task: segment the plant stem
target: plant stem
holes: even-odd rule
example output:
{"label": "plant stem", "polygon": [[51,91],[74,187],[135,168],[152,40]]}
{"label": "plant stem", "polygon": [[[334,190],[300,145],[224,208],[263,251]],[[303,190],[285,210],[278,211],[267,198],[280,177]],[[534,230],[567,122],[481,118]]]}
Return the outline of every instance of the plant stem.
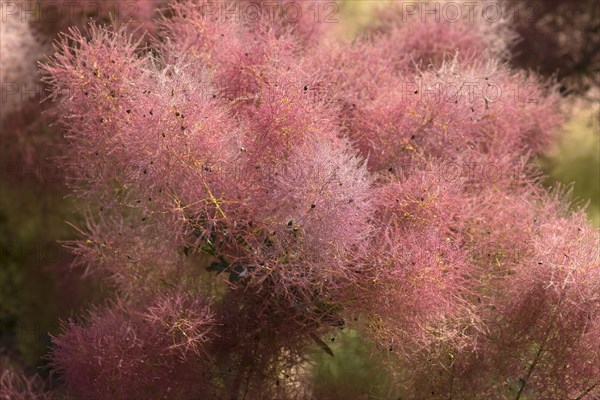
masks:
{"label": "plant stem", "polygon": [[584,392],[574,399],[575,400],[581,400],[596,387],[598,386],[598,383],[595,383],[585,390]]}
{"label": "plant stem", "polygon": [[450,379],[450,383],[449,400],[452,400],[453,394],[453,390],[454,372],[454,362],[453,360],[451,367]]}
{"label": "plant stem", "polygon": [[519,400],[524,390],[526,385],[532,374],[534,369],[539,361],[545,349],[545,346],[548,339],[552,330],[554,323],[558,314],[558,311],[562,302],[562,297],[561,297],[554,311],[549,324],[548,328],[545,333],[539,348],[533,360],[528,369],[527,373],[525,377],[521,379],[522,381],[521,385],[514,400]]}

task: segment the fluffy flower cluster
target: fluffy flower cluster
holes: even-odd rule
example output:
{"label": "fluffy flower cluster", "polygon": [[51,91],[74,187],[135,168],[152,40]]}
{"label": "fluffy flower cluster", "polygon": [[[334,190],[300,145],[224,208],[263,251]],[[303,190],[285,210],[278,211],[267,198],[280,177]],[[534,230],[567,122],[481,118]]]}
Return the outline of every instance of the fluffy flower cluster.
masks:
{"label": "fluffy flower cluster", "polygon": [[[38,64],[53,54],[52,42],[57,38],[59,33],[65,31],[70,27],[84,28],[91,21],[108,23],[113,22],[128,22],[128,29],[137,36],[141,36],[145,33],[155,34],[157,26],[151,18],[158,15],[160,7],[165,4],[160,0],[138,0],[123,2],[102,2],[89,0],[69,2],[46,0],[9,1],[1,0],[0,43],[0,82],[2,89],[0,104],[0,128],[2,139],[0,150],[3,159],[8,164],[22,166],[22,169],[32,173],[38,183],[63,183],[60,174],[51,175],[45,167],[47,159],[54,158],[64,150],[59,132],[52,129],[55,117],[49,109],[48,104],[42,102],[45,96],[45,88],[40,80]],[[21,181],[23,177],[21,173],[10,172],[3,179]]]}
{"label": "fluffy flower cluster", "polygon": [[505,26],[478,19],[469,25],[399,26],[388,20],[354,43],[334,43],[324,39],[322,26],[305,16],[292,22],[278,13],[258,12],[252,21],[209,14],[204,1],[177,1],[158,23],[161,39],[145,49],[124,31],[92,26],[86,34],[74,29],[59,43],[55,58],[43,68],[71,147],[65,162],[76,174],[72,183],[77,193],[91,205],[84,240],[71,244],[82,266],[113,283],[118,300],[103,310],[93,312],[82,322],[65,324],[65,333],[54,340],[53,364],[74,397],[95,399],[190,398],[278,399],[311,398],[307,361],[315,350],[334,354],[323,338],[341,329],[354,328],[385,352],[387,373],[393,378],[395,397],[421,399],[428,396],[443,398],[576,398],[597,391],[600,362],[600,273],[597,234],[579,213],[570,213],[559,195],[542,190],[529,159],[544,149],[560,119],[553,90],[530,75],[509,70],[497,62],[513,39]]}
{"label": "fluffy flower cluster", "polygon": [[209,356],[203,350],[210,341],[214,324],[212,314],[197,298],[190,295],[177,293],[163,296],[144,309],[138,310],[132,305],[117,304],[106,310],[93,312],[89,316],[90,323],[84,327],[71,322],[65,326],[65,335],[55,339],[56,349],[53,355],[54,368],[64,376],[69,391],[78,398],[117,399],[144,398],[175,398],[182,399],[207,398],[209,391],[207,376],[210,367]]}
{"label": "fluffy flower cluster", "polygon": [[19,371],[7,366],[3,357],[0,361],[2,365],[2,371],[0,374],[0,400],[51,400],[51,394],[44,392],[44,384],[42,379],[38,376],[30,377]]}

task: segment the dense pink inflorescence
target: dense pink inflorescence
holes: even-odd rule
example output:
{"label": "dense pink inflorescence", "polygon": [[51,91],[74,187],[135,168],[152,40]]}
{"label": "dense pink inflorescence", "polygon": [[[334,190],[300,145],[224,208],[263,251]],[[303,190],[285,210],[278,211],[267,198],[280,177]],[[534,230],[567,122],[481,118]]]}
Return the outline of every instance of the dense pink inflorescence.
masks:
{"label": "dense pink inflorescence", "polygon": [[[39,183],[45,182],[49,186],[56,183],[63,183],[69,172],[53,166],[57,171],[48,172],[47,161],[61,155],[65,147],[59,132],[51,128],[57,117],[47,102],[43,102],[47,88],[40,80],[38,64],[54,54],[52,43],[58,36],[60,32],[65,32],[71,27],[85,28],[91,22],[100,23],[127,24],[129,31],[139,37],[146,33],[155,34],[158,26],[152,18],[159,15],[159,8],[167,4],[161,0],[137,0],[122,2],[111,2],[85,1],[64,2],[48,0],[29,0],[18,2],[2,1],[1,42],[1,68],[0,79],[2,86],[2,106],[0,112],[0,120],[2,135],[2,144],[0,148],[3,160],[19,166],[26,171]],[[22,173],[9,172],[7,178],[23,179]]]}
{"label": "dense pink inflorescence", "polygon": [[456,59],[468,64],[479,62],[483,57],[504,60],[510,57],[510,49],[517,37],[509,25],[511,14],[509,8],[500,3],[461,3],[445,0],[433,3],[417,2],[398,2],[389,7],[381,9],[378,14],[374,26],[366,30],[366,34],[372,37],[378,47],[387,54],[396,70],[404,72],[417,69],[426,69],[430,67],[439,67],[445,62]]}
{"label": "dense pink inflorescence", "polygon": [[211,338],[214,325],[214,317],[199,300],[183,294],[169,294],[161,297],[143,311],[121,304],[102,311],[92,312],[86,325],[70,322],[65,327],[65,333],[55,340],[56,347],[52,355],[54,368],[62,374],[69,389],[80,398],[123,399],[158,396],[163,398],[172,396],[176,398],[196,398],[200,394],[209,392],[207,370],[210,360],[204,349]]}
{"label": "dense pink inflorescence", "polygon": [[49,393],[44,392],[44,381],[38,376],[29,377],[23,373],[12,368],[4,365],[4,360],[2,360],[2,370],[0,373],[0,399],[5,400],[48,400],[51,398]]}
{"label": "dense pink inflorescence", "polygon": [[[563,199],[542,189],[529,159],[543,151],[560,121],[555,93],[531,74],[510,70],[499,62],[513,38],[504,23],[486,25],[481,18],[455,25],[434,22],[399,24],[388,18],[355,43],[330,43],[322,40],[323,26],[309,17],[307,4],[298,22],[260,12],[253,21],[210,9],[209,2],[175,1],[160,21],[161,36],[147,52],[122,29],[91,27],[85,34],[74,28],[59,42],[56,56],[42,68],[71,146],[64,163],[72,170],[74,191],[91,205],[83,240],[71,244],[79,265],[110,280],[118,300],[101,311],[92,312],[83,324],[66,323],[64,333],[54,339],[53,364],[74,396],[97,398],[193,398],[276,399],[311,398],[307,358],[314,350],[334,354],[323,338],[342,329],[356,329],[385,354],[385,366],[399,396],[418,399],[428,396],[498,398],[506,395],[569,398],[596,391],[598,371],[598,234],[576,213],[567,212]],[[235,11],[252,3],[223,3]]]}

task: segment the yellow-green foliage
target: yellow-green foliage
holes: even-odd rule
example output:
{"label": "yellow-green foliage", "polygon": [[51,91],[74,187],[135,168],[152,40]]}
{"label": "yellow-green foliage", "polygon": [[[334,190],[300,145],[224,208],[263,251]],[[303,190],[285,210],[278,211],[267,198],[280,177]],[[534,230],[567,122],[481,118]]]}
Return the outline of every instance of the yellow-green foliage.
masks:
{"label": "yellow-green foliage", "polygon": [[61,309],[60,299],[74,297],[76,293],[61,293],[65,288],[59,286],[59,274],[64,272],[69,259],[67,252],[58,241],[72,238],[73,232],[64,220],[75,220],[70,209],[71,203],[65,200],[60,192],[56,193],[22,183],[18,186],[3,181],[0,185],[0,256],[2,265],[0,273],[0,335],[3,341],[16,349],[24,363],[29,364],[37,362],[49,343],[48,331],[56,332],[59,318],[68,318],[69,310]]}
{"label": "yellow-green foliage", "polygon": [[377,399],[382,398],[391,398],[389,378],[384,371],[381,358],[374,356],[375,346],[359,336],[355,330],[345,329],[331,338],[325,338],[335,357],[319,351],[313,370],[314,384],[320,399],[345,399],[349,400],[371,398]]}
{"label": "yellow-green foliage", "polygon": [[344,0],[341,4],[338,31],[344,37],[351,38],[355,36],[357,32],[368,24],[373,24],[373,17],[375,12],[387,6],[393,2],[393,0]]}
{"label": "yellow-green foliage", "polygon": [[573,194],[576,200],[590,203],[587,211],[591,221],[595,226],[600,227],[600,123],[599,118],[600,106],[596,105],[592,106],[579,106],[565,125],[563,134],[556,144],[547,163],[547,169],[550,174],[551,179],[566,184],[573,184]]}

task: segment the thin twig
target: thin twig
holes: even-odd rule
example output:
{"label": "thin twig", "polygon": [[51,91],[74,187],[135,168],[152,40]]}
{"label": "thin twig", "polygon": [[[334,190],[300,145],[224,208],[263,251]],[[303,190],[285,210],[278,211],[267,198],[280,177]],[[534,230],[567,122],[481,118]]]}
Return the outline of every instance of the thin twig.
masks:
{"label": "thin twig", "polygon": [[598,383],[595,383],[584,391],[584,392],[574,399],[575,400],[581,400],[595,388],[598,386]]}
{"label": "thin twig", "polygon": [[521,385],[514,400],[519,400],[524,390],[526,385],[530,378],[545,349],[545,346],[548,339],[552,330],[554,323],[558,314],[558,311],[562,302],[562,297],[561,297],[551,318],[548,328],[545,333],[541,344],[539,349],[536,354],[528,369],[527,373],[525,377],[521,379],[522,381]]}

